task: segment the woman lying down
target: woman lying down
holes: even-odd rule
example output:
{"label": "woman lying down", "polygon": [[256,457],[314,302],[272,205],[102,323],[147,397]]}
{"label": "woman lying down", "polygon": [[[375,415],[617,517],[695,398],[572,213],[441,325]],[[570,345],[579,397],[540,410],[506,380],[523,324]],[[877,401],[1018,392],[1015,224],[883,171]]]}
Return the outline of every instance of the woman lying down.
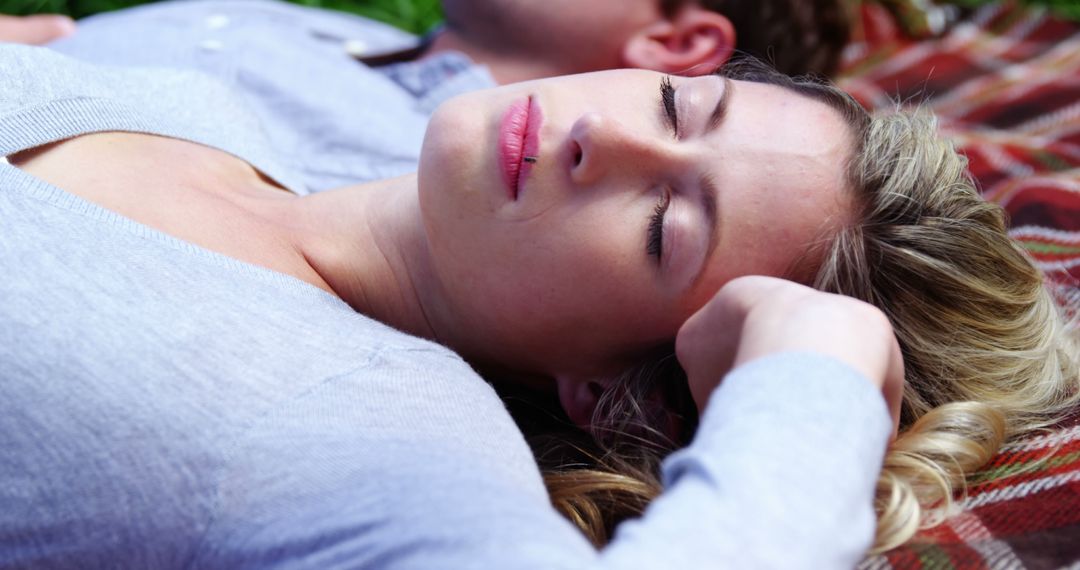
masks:
{"label": "woman lying down", "polygon": [[[448,101],[430,122],[417,175],[308,196],[239,101],[222,84],[193,72],[91,66],[38,48],[0,47],[0,149],[12,164],[0,166],[0,500],[0,566],[46,568],[483,568],[852,567],[868,549],[895,546],[945,513],[952,492],[1007,439],[1044,426],[1078,398],[1077,353],[1037,269],[1006,236],[1001,209],[978,198],[959,158],[924,117],[899,114],[873,119],[833,86],[796,82],[752,67],[719,76],[672,79],[646,71],[616,71],[513,85]],[[514,420],[486,377],[542,407],[549,393],[584,438]]]}

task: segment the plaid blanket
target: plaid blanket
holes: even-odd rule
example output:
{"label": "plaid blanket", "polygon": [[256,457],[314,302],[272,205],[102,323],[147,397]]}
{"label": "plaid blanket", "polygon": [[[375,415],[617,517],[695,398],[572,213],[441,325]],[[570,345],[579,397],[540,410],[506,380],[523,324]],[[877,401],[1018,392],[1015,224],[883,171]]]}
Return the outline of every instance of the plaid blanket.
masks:
{"label": "plaid blanket", "polygon": [[944,569],[960,568],[1023,569],[1080,568],[1080,421],[1074,420],[1048,434],[1009,444],[975,477],[967,497],[960,502],[960,512],[938,527],[922,532],[910,543],[881,555],[869,558],[860,565],[861,569],[906,569],[911,568]]}
{"label": "plaid blanket", "polygon": [[[941,128],[969,158],[971,171],[985,196],[1003,205],[1010,215],[1012,236],[1024,245],[1051,280],[1060,284],[1062,297],[1080,300],[1080,25],[1055,19],[1045,10],[1002,1],[968,13],[941,37],[917,41],[903,37],[891,17],[878,5],[863,6],[861,27],[849,49],[841,85],[869,108],[893,108],[896,100],[926,106],[941,118]],[[950,568],[1035,569],[1080,568],[1080,417],[1073,417],[1048,434],[1010,444],[975,477],[959,513],[937,528],[920,532],[910,544],[862,562],[865,569]]]}

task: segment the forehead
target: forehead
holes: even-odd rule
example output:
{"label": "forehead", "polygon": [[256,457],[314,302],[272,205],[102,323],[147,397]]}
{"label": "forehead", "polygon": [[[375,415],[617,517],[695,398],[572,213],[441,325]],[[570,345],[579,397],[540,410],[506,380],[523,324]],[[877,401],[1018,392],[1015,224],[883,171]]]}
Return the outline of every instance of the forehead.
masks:
{"label": "forehead", "polygon": [[853,208],[846,173],[852,150],[852,129],[844,117],[829,104],[775,85],[732,80],[728,85],[730,98],[722,127],[715,132],[713,167],[719,188],[719,234],[716,247],[698,284],[698,294],[710,295],[727,281],[738,276],[753,274],[788,277],[812,245],[835,234],[849,219]]}
{"label": "forehead", "polygon": [[770,155],[817,161],[830,161],[841,156],[846,156],[851,146],[851,127],[838,110],[823,101],[778,85],[748,81],[731,80],[730,106],[734,111],[727,124],[728,130],[736,130],[744,148],[765,151]]}

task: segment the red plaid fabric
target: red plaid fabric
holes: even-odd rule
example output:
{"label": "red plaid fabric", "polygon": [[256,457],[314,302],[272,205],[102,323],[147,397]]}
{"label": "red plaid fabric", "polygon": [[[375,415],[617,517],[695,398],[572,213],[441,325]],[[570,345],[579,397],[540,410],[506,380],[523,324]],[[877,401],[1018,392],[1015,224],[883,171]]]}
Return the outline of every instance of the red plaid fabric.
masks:
{"label": "red plaid fabric", "polygon": [[[970,169],[986,198],[1002,204],[1010,215],[1012,236],[1023,244],[1051,279],[1062,285],[1062,296],[1080,300],[1080,25],[1055,19],[1045,10],[1002,1],[974,11],[939,39],[915,41],[900,37],[889,18],[877,6],[864,6],[861,39],[850,46],[846,71],[839,83],[870,109],[894,108],[896,100],[925,106],[939,116],[941,128],[969,158]],[[958,514],[939,527],[921,532],[907,545],[863,562],[861,569],[911,568],[1080,569],[1080,420],[1072,419],[1045,435],[1010,444],[978,475]]]}
{"label": "red plaid fabric", "polygon": [[860,565],[860,569],[872,570],[923,568],[928,569],[1039,569],[1080,568],[1080,421],[1073,420],[1047,434],[1007,445],[976,477],[967,497],[960,501],[960,512],[938,527],[920,532],[912,542],[881,555],[868,558]]}

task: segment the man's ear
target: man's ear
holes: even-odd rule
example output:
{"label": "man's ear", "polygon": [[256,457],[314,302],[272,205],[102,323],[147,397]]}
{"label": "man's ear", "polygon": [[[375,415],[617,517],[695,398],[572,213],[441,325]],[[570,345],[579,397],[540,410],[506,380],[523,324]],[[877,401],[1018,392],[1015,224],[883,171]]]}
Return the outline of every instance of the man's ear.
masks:
{"label": "man's ear", "polygon": [[628,67],[650,69],[667,73],[692,76],[709,74],[729,59],[733,51],[735,43],[735,31],[731,22],[723,15],[706,9],[694,3],[687,3],[670,19],[658,21],[640,30],[628,39],[622,50],[623,66]]}

